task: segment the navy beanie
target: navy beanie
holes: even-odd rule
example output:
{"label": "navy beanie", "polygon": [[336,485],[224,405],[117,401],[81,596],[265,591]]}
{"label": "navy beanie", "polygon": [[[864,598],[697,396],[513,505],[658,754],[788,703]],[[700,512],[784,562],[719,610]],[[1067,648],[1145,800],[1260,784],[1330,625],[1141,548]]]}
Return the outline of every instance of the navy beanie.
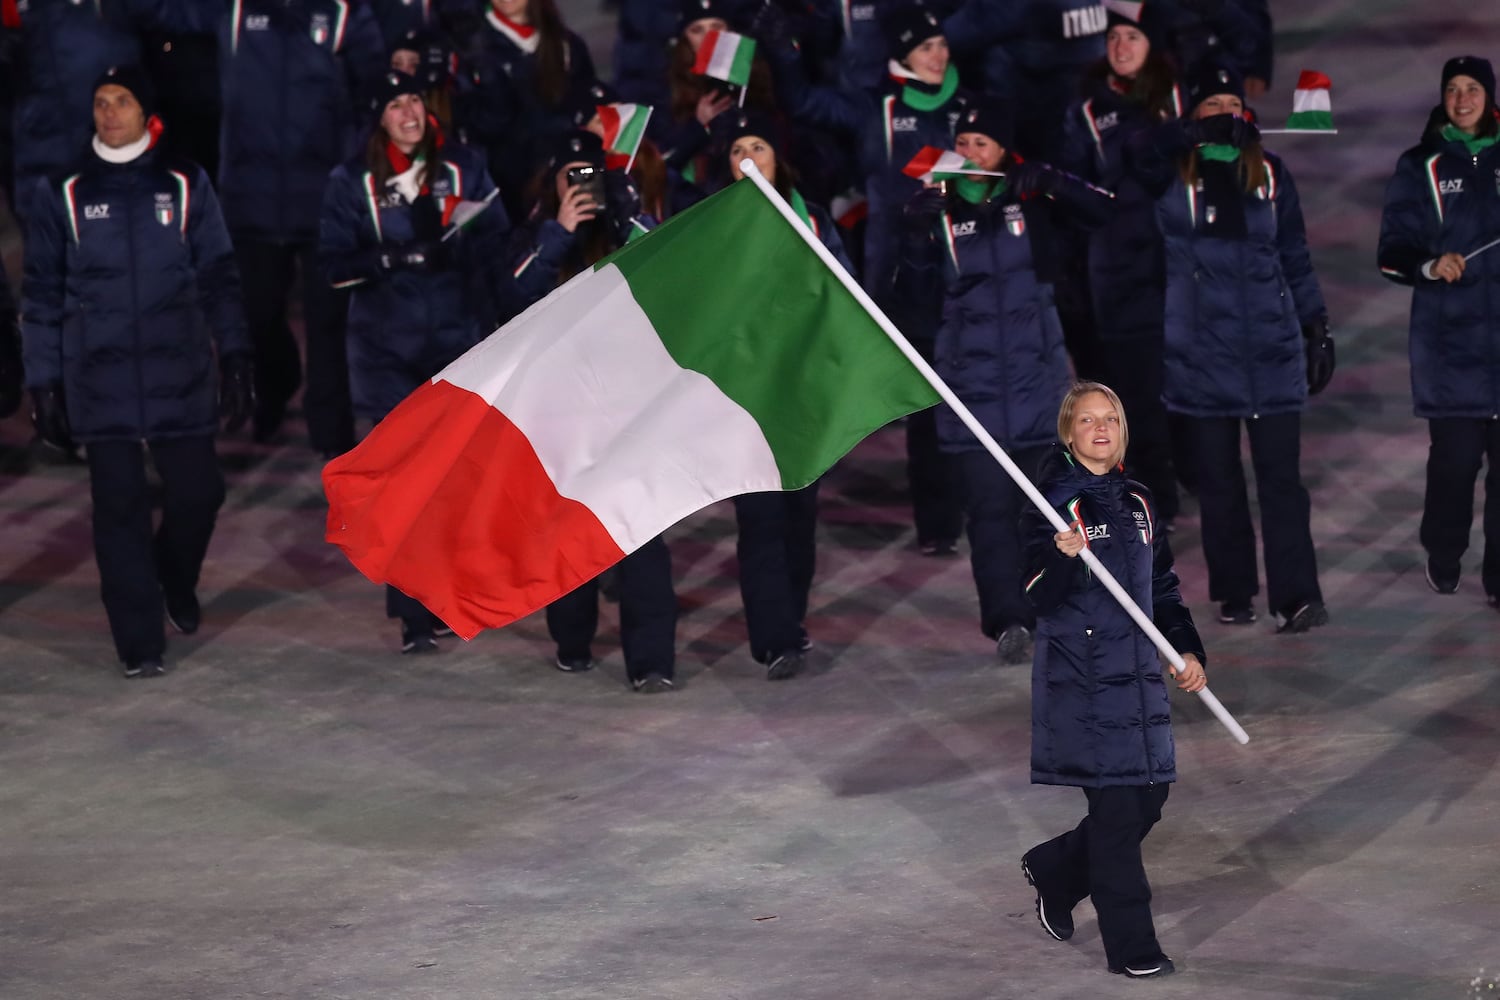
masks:
{"label": "navy beanie", "polygon": [[414,77],[393,69],[386,69],[371,90],[370,108],[377,121],[383,114],[388,104],[397,97],[407,94],[422,96],[422,87]]}
{"label": "navy beanie", "polygon": [[1456,76],[1463,75],[1471,77],[1482,86],[1490,100],[1491,104],[1495,104],[1496,77],[1491,63],[1486,59],[1475,56],[1460,56],[1448,60],[1443,66],[1440,94],[1445,91],[1450,80]]}
{"label": "navy beanie", "polygon": [[584,162],[602,170],[605,166],[605,152],[601,138],[592,132],[575,129],[562,134],[557,141],[551,159],[551,168],[554,172],[565,164],[576,162]]}
{"label": "navy beanie", "polygon": [[902,61],[917,47],[929,38],[943,34],[941,23],[931,10],[919,4],[905,4],[890,12],[880,23],[887,43],[889,55],[898,61]]}
{"label": "navy beanie", "polygon": [[1144,34],[1153,47],[1162,43],[1165,33],[1156,9],[1157,0],[1102,0],[1106,13],[1106,32],[1114,27],[1123,25],[1135,28]]}
{"label": "navy beanie", "polygon": [[148,77],[143,70],[135,66],[116,66],[108,69],[96,79],[92,93],[97,94],[98,90],[107,85],[119,86],[129,91],[143,110],[143,117],[149,120],[156,112],[155,92]]}
{"label": "navy beanie", "polygon": [[1201,64],[1188,73],[1183,81],[1184,88],[1187,94],[1189,113],[1204,100],[1217,94],[1230,94],[1244,100],[1245,92],[1243,79],[1239,72],[1232,67],[1211,62]]}
{"label": "navy beanie", "polygon": [[954,134],[973,133],[984,134],[1009,151],[1014,145],[1015,129],[1015,115],[1009,103],[994,98],[982,97],[962,114],[954,128]]}
{"label": "navy beanie", "polygon": [[679,8],[679,17],[678,30],[679,34],[686,30],[694,21],[711,18],[716,18],[724,21],[733,29],[736,23],[735,12],[729,0],[681,0]]}

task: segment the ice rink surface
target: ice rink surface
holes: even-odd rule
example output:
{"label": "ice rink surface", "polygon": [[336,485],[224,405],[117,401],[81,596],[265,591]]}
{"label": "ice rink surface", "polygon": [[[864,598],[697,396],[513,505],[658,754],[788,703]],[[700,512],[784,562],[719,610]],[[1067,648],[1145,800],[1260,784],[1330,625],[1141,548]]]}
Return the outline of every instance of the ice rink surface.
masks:
{"label": "ice rink surface", "polygon": [[[1298,69],[1330,75],[1339,136],[1282,138],[1270,144],[1294,170],[1342,361],[1331,388],[1308,407],[1304,458],[1330,626],[1303,637],[1217,625],[1208,602],[1192,505],[1174,538],[1186,594],[1208,643],[1210,683],[1254,738],[1239,748],[1190,696],[1175,699],[1180,781],[1146,848],[1159,935],[1180,974],[1148,985],[1108,975],[1090,906],[1068,944],[1043,937],[1017,864],[1023,849],[1077,821],[1082,794],[1028,784],[1029,669],[1001,667],[978,629],[968,561],[919,558],[908,523],[899,428],[878,432],[829,476],[823,494],[820,565],[808,624],[818,644],[808,676],[770,685],[749,657],[735,579],[733,509],[722,503],[670,532],[682,605],[678,693],[647,699],[626,688],[609,604],[593,674],[559,674],[539,616],[428,658],[401,657],[379,593],[325,543],[317,464],[296,431],[281,447],[223,443],[232,488],[203,577],[204,629],[170,642],[167,679],[126,683],[118,674],[98,598],[83,467],[24,468],[25,421],[1,424],[0,531],[0,997],[5,1000],[638,998],[770,1000],[1160,997],[1458,1000],[1499,995],[1500,856],[1500,616],[1483,602],[1474,550],[1459,594],[1440,598],[1425,586],[1417,538],[1427,434],[1410,412],[1406,359],[1407,293],[1378,277],[1373,253],[1384,181],[1437,100],[1439,67],[1450,54],[1500,55],[1500,6],[1489,0],[1310,0],[1277,3],[1277,82],[1259,110],[1273,124],[1286,113]],[[604,15],[574,16],[594,40],[608,39]]]}

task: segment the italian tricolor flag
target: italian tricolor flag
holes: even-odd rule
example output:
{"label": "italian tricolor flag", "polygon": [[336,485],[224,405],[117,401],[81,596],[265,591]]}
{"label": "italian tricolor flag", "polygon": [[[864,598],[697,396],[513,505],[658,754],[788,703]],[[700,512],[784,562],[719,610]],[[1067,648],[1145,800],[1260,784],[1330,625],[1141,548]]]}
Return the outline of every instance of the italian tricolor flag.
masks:
{"label": "italian tricolor flag", "polygon": [[523,617],[592,578],[682,518],[716,501],[748,492],[797,489],[813,481],[865,436],[899,416],[936,404],[938,396],[812,250],[803,237],[747,178],[685,212],[568,282],[465,354],[402,402],[357,448],[326,465],[322,478],[330,506],[326,534],[366,576],[415,596],[465,639]]}
{"label": "italian tricolor flag", "polygon": [[937,181],[964,175],[976,175],[1001,176],[997,172],[983,171],[977,169],[974,164],[957,153],[930,146],[924,146],[902,170],[905,175],[929,184]]}
{"label": "italian tricolor flag", "polygon": [[1331,110],[1330,92],[1331,82],[1327,76],[1314,71],[1303,70],[1300,74],[1293,97],[1293,109],[1286,126],[1289,131],[1334,131]]}
{"label": "italian tricolor flag", "polygon": [[625,103],[604,104],[596,107],[604,131],[603,143],[611,161],[606,165],[612,169],[618,166],[627,169],[632,163],[645,135],[646,127],[653,109],[648,105]]}
{"label": "italian tricolor flag", "polygon": [[693,72],[743,87],[748,85],[756,45],[755,40],[747,36],[728,31],[712,31],[706,34],[697,54]]}

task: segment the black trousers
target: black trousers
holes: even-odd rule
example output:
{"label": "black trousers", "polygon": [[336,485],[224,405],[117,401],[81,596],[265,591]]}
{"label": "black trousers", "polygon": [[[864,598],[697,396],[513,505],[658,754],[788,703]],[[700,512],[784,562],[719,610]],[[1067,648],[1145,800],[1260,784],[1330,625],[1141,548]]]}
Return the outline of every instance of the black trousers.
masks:
{"label": "black trousers", "polygon": [[146,444],[163,485],[161,525],[153,532],[152,502],[142,444],[136,441],[91,442],[86,446],[93,510],[94,549],[101,579],[101,592],[117,653],[122,663],[161,658],[165,647],[163,592],[188,595],[194,591],[226,490],[211,435],[151,441]]}
{"label": "black trousers", "polygon": [[[677,604],[673,584],[670,551],[659,535],[618,563],[621,645],[628,676],[634,681],[655,672],[670,679],[674,675]],[[591,644],[597,632],[599,589],[597,579],[586,582],[546,607],[547,626],[561,658],[579,658],[592,656]]]}
{"label": "black trousers", "polygon": [[802,640],[816,558],[815,545],[818,481],[798,491],[745,494],[733,499],[738,527],[737,550],[740,586],[753,658],[765,664],[781,654],[797,650]]}
{"label": "black trousers", "polygon": [[1481,464],[1487,461],[1483,522],[1485,544],[1481,579],[1487,595],[1500,595],[1500,420],[1472,418],[1440,418],[1429,420],[1430,447],[1426,473],[1426,489],[1419,539],[1431,558],[1443,568],[1456,571],[1468,545],[1473,518],[1474,490]]}
{"label": "black trousers", "polygon": [[963,528],[962,486],[952,457],[940,449],[936,421],[937,406],[909,414],[906,420],[906,436],[907,472],[918,544],[957,541]]}
{"label": "black trousers", "polygon": [[[1322,600],[1310,527],[1310,497],[1300,478],[1300,413],[1287,413],[1247,420],[1251,460],[1254,467],[1261,518],[1268,604],[1272,612],[1286,612],[1307,601]],[[1197,469],[1203,547],[1208,570],[1210,600],[1246,604],[1258,591],[1255,540],[1240,450],[1240,418],[1191,418],[1190,423]]]}
{"label": "black trousers", "polygon": [[300,274],[305,335],[306,375],[303,408],[313,449],[328,454],[340,454],[354,445],[354,420],[348,380],[347,350],[345,340],[347,294],[330,289],[317,260],[315,243],[271,243],[236,234],[236,258],[240,270],[247,320],[256,353],[257,422],[273,417],[276,424],[303,380],[303,367],[288,318],[293,280]]}
{"label": "black trousers", "polygon": [[1163,340],[1145,337],[1119,340],[1101,339],[1100,348],[1106,382],[1121,398],[1129,425],[1129,443],[1126,459],[1127,472],[1149,489],[1156,503],[1158,516],[1163,519],[1175,519],[1180,509],[1173,460],[1173,447],[1167,411],[1162,399],[1164,378]]}
{"label": "black trousers", "polygon": [[[976,583],[980,607],[981,630],[994,640],[1010,625],[1035,626],[1035,613],[1024,594],[1023,577],[1024,543],[1020,517],[1028,501],[1009,475],[986,451],[972,451],[954,455],[962,477],[972,573]],[[1032,448],[1009,452],[1013,461],[1029,476],[1034,473],[1046,449]]]}
{"label": "black trousers", "polygon": [[1089,811],[1076,828],[1033,848],[1026,856],[1028,866],[1039,883],[1064,893],[1071,907],[1090,897],[1097,912],[1099,928],[1109,967],[1117,970],[1132,962],[1151,960],[1163,955],[1157,939],[1150,907],[1152,895],[1142,859],[1141,844],[1160,817],[1169,792],[1169,784],[1084,788]]}

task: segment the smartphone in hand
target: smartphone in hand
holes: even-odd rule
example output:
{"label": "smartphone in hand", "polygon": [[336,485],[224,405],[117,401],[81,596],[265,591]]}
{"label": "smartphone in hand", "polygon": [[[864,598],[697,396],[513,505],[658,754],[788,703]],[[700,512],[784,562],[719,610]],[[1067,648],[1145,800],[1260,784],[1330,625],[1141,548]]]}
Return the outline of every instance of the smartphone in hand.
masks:
{"label": "smartphone in hand", "polygon": [[566,180],[569,187],[581,189],[589,200],[601,211],[605,208],[606,202],[604,170],[591,166],[575,166],[567,169]]}

